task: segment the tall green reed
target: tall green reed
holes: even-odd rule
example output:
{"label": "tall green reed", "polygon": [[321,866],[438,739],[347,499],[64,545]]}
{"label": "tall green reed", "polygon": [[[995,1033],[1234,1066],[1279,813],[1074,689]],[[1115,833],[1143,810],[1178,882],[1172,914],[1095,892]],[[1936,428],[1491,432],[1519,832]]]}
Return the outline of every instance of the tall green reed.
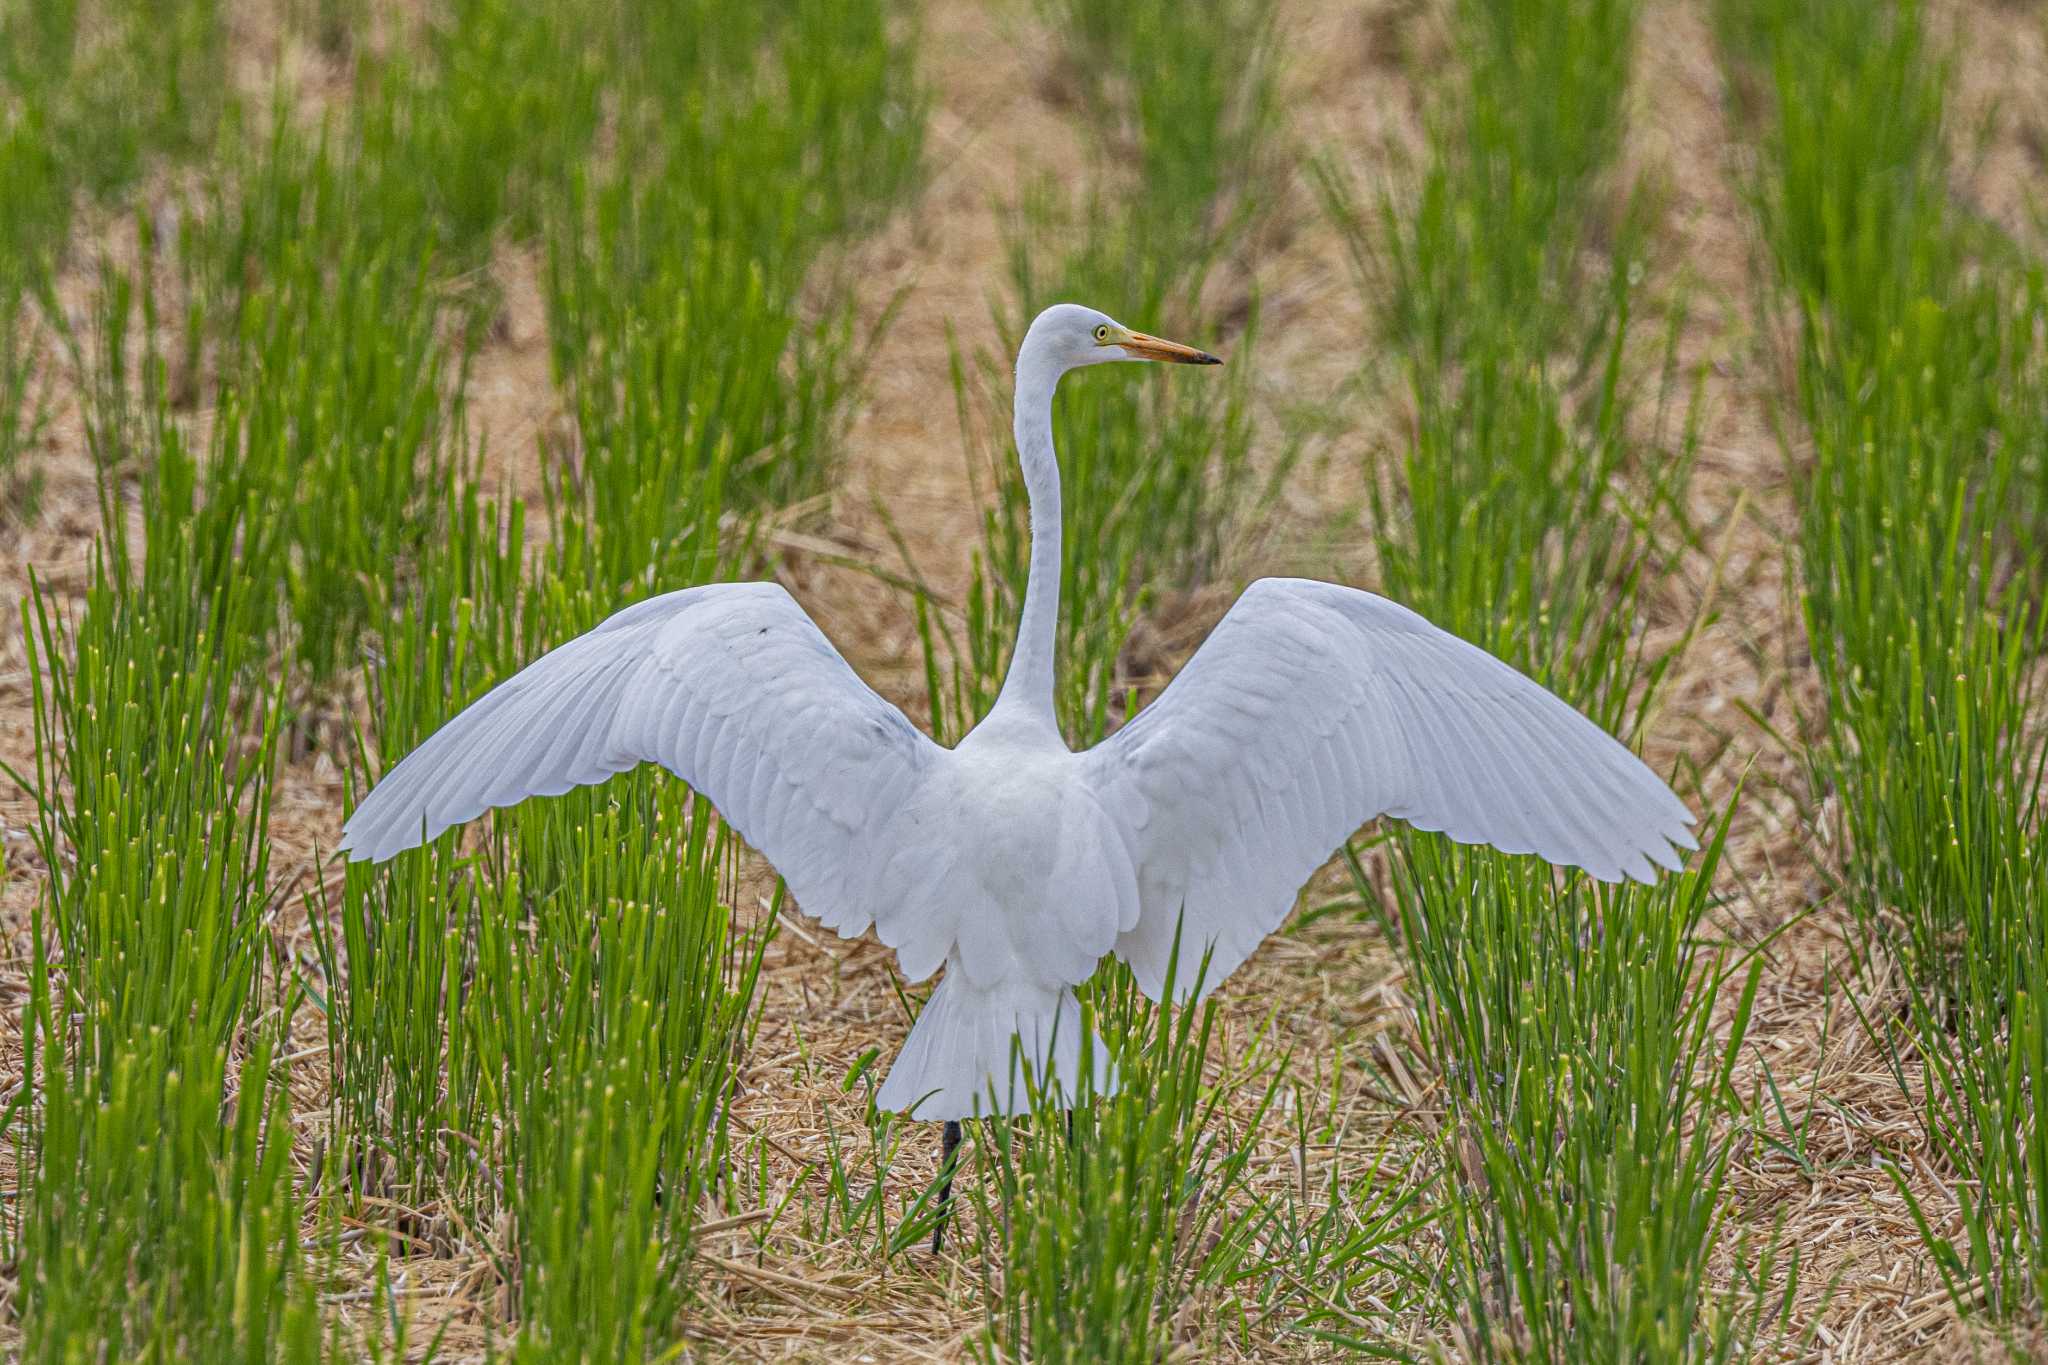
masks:
{"label": "tall green reed", "polygon": [[[970,1180],[988,1326],[981,1350],[1008,1359],[1149,1361],[1189,1351],[1271,1349],[1274,1343],[1318,1340],[1378,1354],[1386,1317],[1409,1306],[1429,1277],[1409,1252],[1409,1239],[1431,1220],[1412,1163],[1386,1149],[1354,1176],[1332,1162],[1320,1189],[1311,1190],[1304,1152],[1317,1121],[1291,1063],[1262,1024],[1246,1038],[1229,1038],[1216,1000],[1180,1007],[1148,1000],[1120,966],[1085,988],[1083,1012],[1113,1055],[1118,1090],[1103,1096],[1094,1086],[1094,1039],[1085,1039],[1078,1093],[1047,1094],[1030,1082],[1026,1114],[974,1124]],[[1298,1182],[1271,1180],[1284,1113],[1297,1129]]]}
{"label": "tall green reed", "polygon": [[403,47],[359,60],[353,98],[341,113],[308,130],[288,87],[279,84],[264,120],[246,128],[239,109],[204,197],[183,220],[178,263],[192,311],[185,339],[185,371],[213,377],[221,406],[242,416],[238,448],[210,468],[224,491],[263,509],[249,574],[284,584],[276,627],[257,619],[249,628],[282,630],[314,686],[328,685],[360,664],[360,644],[445,522],[449,488],[443,466],[459,457],[466,359],[499,306],[486,268],[496,234],[531,235],[560,213],[602,123],[608,11],[573,0],[533,7],[464,0],[425,21],[417,51]]}
{"label": "tall green reed", "polygon": [[[1367,501],[1386,592],[1529,672],[1613,731],[1634,733],[1675,655],[1645,652],[1641,619],[1666,532],[1683,528],[1682,492],[1694,443],[1693,406],[1674,385],[1670,334],[1647,333],[1640,319],[1649,200],[1613,181],[1638,5],[1597,0],[1561,5],[1473,0],[1454,9],[1455,68],[1445,81],[1413,200],[1384,195],[1369,209],[1341,176],[1325,174],[1325,194],[1398,355],[1399,383],[1416,416],[1397,480],[1375,484]],[[1715,1288],[1709,1268],[1728,1231],[1720,1198],[1738,1102],[1726,1083],[1754,974],[1731,1039],[1714,1030],[1714,1003],[1731,979],[1724,959],[1703,946],[1720,843],[1657,887],[1598,888],[1530,861],[1408,834],[1397,841],[1381,904],[1411,969],[1421,1044],[1446,1081],[1441,1211],[1449,1255],[1436,1299],[1461,1352],[1476,1358],[1719,1359],[1773,1327],[1761,1293],[1737,1305]],[[1354,879],[1371,895],[1373,876],[1354,858]]]}
{"label": "tall green reed", "polygon": [[[1417,839],[1393,865],[1390,918],[1416,975],[1422,1048],[1444,1068],[1447,1111],[1443,1297],[1461,1353],[1477,1359],[1590,1360],[1727,1360],[1746,1354],[1757,1335],[1779,1331],[1796,1282],[1796,1263],[1779,1268],[1773,1243],[1749,1273],[1774,1291],[1730,1299],[1717,1289],[1707,1263],[1727,1234],[1723,1196],[1733,1143],[1723,1119],[1741,1107],[1728,1079],[1744,1037],[1760,971],[1732,979],[1721,955],[1704,944],[1726,820],[1713,841],[1669,891],[1599,887],[1574,878],[1561,887],[1505,859]],[[1731,979],[1742,981],[1732,1024],[1717,1029],[1716,1003]]]}
{"label": "tall green reed", "polygon": [[376,236],[433,231],[448,276],[486,264],[495,238],[531,239],[539,235],[604,126],[606,81],[614,72],[606,50],[615,7],[584,0],[521,4],[508,0],[451,0],[424,13],[419,41],[363,63],[352,102],[361,160],[376,183],[368,206],[378,219]]}
{"label": "tall green reed", "polygon": [[845,405],[860,372],[852,295],[827,254],[834,241],[872,222],[916,181],[924,115],[906,41],[893,31],[888,5],[797,2],[759,7],[735,25],[715,6],[686,7],[629,36],[617,161],[576,175],[548,237],[548,308],[554,373],[572,401],[577,441],[556,460],[554,495],[561,506],[558,567],[613,592],[701,580],[720,559],[728,507],[748,517],[824,490]]}
{"label": "tall green reed", "polygon": [[[426,257],[349,232],[337,243],[315,232],[272,259],[263,287],[245,299],[233,356],[217,392],[214,452],[207,469],[208,495],[248,506],[251,525],[230,559],[218,563],[223,575],[279,585],[278,598],[247,626],[255,636],[288,644],[309,681],[329,682],[357,664],[362,635],[386,612],[393,576],[406,574],[441,528],[437,465],[447,460],[465,360],[446,335],[452,325]],[[315,154],[316,196],[338,188]]]}
{"label": "tall green reed", "polygon": [[505,1175],[515,1184],[522,1255],[520,1359],[582,1358],[592,1341],[616,1343],[597,1354],[631,1358],[680,1343],[679,1315],[692,1290],[687,1270],[694,1224],[725,1178],[736,1064],[752,1025],[754,988],[766,926],[745,933],[735,925],[728,839],[703,802],[644,777],[600,811],[552,808],[521,819],[519,871],[509,883],[505,914],[483,916],[478,948],[488,989],[477,1016],[480,1062],[504,1093],[497,1120],[511,1147]]}
{"label": "tall green reed", "polygon": [[1694,427],[1667,364],[1642,368],[1643,324],[1636,318],[1646,260],[1647,199],[1635,188],[1616,194],[1608,171],[1619,144],[1636,5],[1602,0],[1557,7],[1474,1],[1455,10],[1456,67],[1432,116],[1429,152],[1411,202],[1385,192],[1370,206],[1343,177],[1325,169],[1321,186],[1396,355],[1401,395],[1414,410],[1413,435],[1395,483],[1371,482],[1368,508],[1389,592],[1549,683],[1554,679],[1608,728],[1622,728],[1633,695],[1654,688],[1664,665],[1635,648],[1643,575],[1654,551],[1653,519],[1682,515],[1676,496],[1688,473]]}
{"label": "tall green reed", "polygon": [[[485,500],[459,458],[433,468],[431,500],[443,517],[397,594],[369,676],[378,756],[387,765],[494,681],[637,598],[749,568],[752,523],[820,485],[854,375],[850,295],[828,273],[833,243],[876,218],[912,181],[923,124],[906,48],[880,6],[805,3],[726,13],[656,7],[591,39],[614,97],[611,156],[568,166],[541,211],[551,354],[575,424],[574,444],[550,451],[543,547],[529,552],[528,510],[517,499]],[[680,1345],[693,1228],[707,1205],[729,1193],[727,1117],[770,917],[735,917],[730,841],[708,808],[668,778],[642,772],[501,815],[475,834],[452,834],[382,870],[351,869],[325,945],[338,1120],[385,1189],[410,1206],[450,1199],[480,1227],[509,1214],[515,1241],[498,1265],[517,1306],[516,1359],[652,1356]]]}
{"label": "tall green reed", "polygon": [[33,520],[40,498],[41,480],[38,471],[24,466],[24,458],[39,440],[49,418],[48,387],[38,356],[42,335],[32,294],[17,282],[0,284],[0,519],[25,522]]}
{"label": "tall green reed", "polygon": [[419,96],[377,96],[367,87],[351,118],[308,132],[280,90],[260,135],[236,135],[199,203],[187,207],[176,246],[175,271],[188,309],[182,322],[180,370],[192,402],[203,392],[216,408],[215,455],[205,471],[211,497],[247,507],[252,532],[218,567],[278,587],[274,598],[250,602],[245,629],[292,655],[307,684],[323,690],[360,666],[364,641],[445,521],[446,470],[459,456],[467,359],[493,306],[486,293],[455,280],[465,245],[403,170],[409,147],[431,136]]}
{"label": "tall green reed", "polygon": [[195,462],[175,426],[102,422],[99,432],[152,430],[143,484],[144,547],[132,549],[123,519],[110,521],[75,619],[37,584],[25,611],[36,753],[37,841],[47,873],[32,925],[35,962],[24,1039],[24,1091],[38,1102],[13,1112],[24,1179],[7,1238],[20,1270],[23,1358],[55,1361],[112,1355],[137,1360],[318,1358],[322,1327],[298,1237],[300,1202],[294,1178],[285,1025],[296,1000],[280,983],[265,991],[261,969],[270,955],[269,796],[280,714],[274,689],[245,687],[247,656],[229,620],[238,588],[219,598],[196,591],[204,552]]}
{"label": "tall green reed", "polygon": [[50,292],[68,249],[74,208],[82,202],[113,204],[136,185],[153,158],[188,158],[209,146],[223,106],[227,27],[217,0],[182,0],[162,5],[66,0],[5,0],[0,7],[0,178],[8,191],[0,197],[0,504],[15,519],[32,519],[40,481],[22,462],[42,434],[51,374],[42,357],[53,350],[63,323]]}
{"label": "tall green reed", "polygon": [[[357,1191],[419,1206],[441,1197],[463,1200],[480,1215],[503,1186],[476,1157],[495,1120],[487,1105],[493,1093],[480,1065],[463,1010],[476,991],[479,920],[497,893],[453,833],[385,868],[349,867],[337,904],[320,897],[308,908],[327,988],[324,996],[336,1124],[353,1150]],[[438,496],[450,510],[443,534],[422,557],[415,582],[400,594],[368,675],[372,733],[385,764],[394,763],[467,704],[558,637],[541,613],[545,595],[526,589],[525,508],[515,498],[502,511],[448,466]]]}
{"label": "tall green reed", "polygon": [[[173,8],[120,7],[121,28],[82,3],[0,8],[9,94],[29,70],[49,88],[0,139],[10,184],[52,190],[0,206],[1,277],[43,283],[66,223],[28,213],[87,186],[115,196],[159,154],[220,142],[222,156],[167,245],[143,228],[140,269],[108,273],[91,343],[71,337],[114,548],[74,640],[49,608],[35,644],[48,682],[44,845],[53,867],[119,814],[89,855],[155,895],[52,891],[48,912],[67,972],[139,956],[111,1000],[202,1005],[100,1057],[64,1033],[94,983],[43,977],[40,1111],[18,1104],[7,1120],[45,1168],[44,1192],[9,1237],[42,1297],[39,1354],[114,1349],[125,1358],[308,1357],[321,1347],[300,1238],[279,1028],[299,997],[260,986],[272,890],[262,819],[284,698],[371,662],[374,735],[387,762],[517,664],[641,594],[734,571],[752,517],[819,486],[857,361],[850,296],[827,269],[831,244],[872,223],[914,181],[923,127],[909,44],[885,4],[784,3],[735,12],[463,0],[427,26],[419,54],[359,52],[353,103],[312,129],[285,88],[255,119],[223,92],[217,7],[194,0]],[[691,1227],[724,1178],[725,1116],[767,922],[734,924],[729,839],[678,786],[643,775],[506,818],[470,852],[453,836],[391,873],[356,869],[311,902],[323,972],[297,982],[328,1018],[338,1140],[321,1198],[366,1213],[369,1194],[511,1217],[515,1241],[498,1263],[521,1313],[520,1357],[657,1354],[678,1344]],[[550,299],[588,462],[554,485],[549,555],[527,559],[523,508],[480,498],[464,428],[464,360],[495,303],[476,275],[498,233],[545,233],[562,288]],[[134,559],[120,535],[126,480],[139,480],[148,524]],[[154,79],[145,100],[117,80],[59,82],[117,69]],[[177,1117],[155,1148],[138,1138],[170,1105]],[[91,809],[52,795],[90,777]],[[664,498],[630,516],[649,476]],[[70,652],[108,663],[68,673]],[[183,286],[166,321],[163,280]]]}
{"label": "tall green reed", "polygon": [[1256,1046],[1235,1065],[1214,1056],[1219,1018],[1215,1001],[1182,1009],[1148,1001],[1126,971],[1116,970],[1092,989],[1084,1014],[1111,1039],[1120,1089],[1114,1096],[1100,1095],[1094,1085],[1095,1038],[1084,1035],[1078,1091],[1047,1093],[1031,1081],[1029,1115],[974,1123],[976,1230],[989,1321],[984,1349],[993,1355],[1060,1361],[1151,1361],[1196,1335],[1188,1309],[1200,1289],[1224,1279],[1253,1219],[1246,1188],[1259,1133],[1285,1077],[1275,1058]]}
{"label": "tall green reed", "polygon": [[226,99],[227,19],[219,0],[171,0],[159,5],[123,0],[10,0],[0,7],[0,86],[13,114],[0,141],[0,163],[33,175],[14,192],[0,215],[0,258],[49,258],[62,250],[75,195],[108,203],[135,185],[154,156],[186,157],[208,148]]}
{"label": "tall green reed", "polygon": [[2042,778],[2048,744],[2033,721],[2044,649],[2038,507],[2028,502],[2034,463],[2048,433],[2039,331],[2048,302],[2039,265],[1954,199],[1945,149],[1949,59],[1927,35],[1922,7],[1908,0],[1854,16],[1822,4],[1767,6],[1728,0],[1719,9],[1724,50],[1739,79],[1748,78],[1765,153],[1752,196],[1782,286],[1777,301],[1794,337],[1798,403],[1812,455],[1802,474],[1799,555],[1807,636],[1828,697],[1825,724],[1809,753],[1816,793],[1833,795],[1826,823],[1841,854],[1838,891],[1855,917],[1866,965],[1896,964],[1903,1015],[1872,1020],[1954,1191],[1955,1210],[1927,1200],[1901,1173],[1899,1183],[1952,1295],[2005,1314],[2048,1297],[2048,1224],[2041,1207],[2048,1138],[2034,1099],[2048,1079],[2038,1003],[2048,982],[2048,854],[2040,841]]}
{"label": "tall green reed", "polygon": [[[1385,292],[1384,321],[1407,362],[1440,373],[1463,363],[1467,349],[1505,330],[1544,355],[1594,353],[1608,323],[1615,321],[1612,299],[1599,285],[1603,274],[1598,256],[1604,242],[1611,266],[1626,267],[1640,248],[1643,204],[1632,186],[1617,201],[1610,180],[1623,129],[1623,104],[1640,5],[1634,0],[1578,0],[1560,9],[1501,0],[1460,0],[1451,14],[1454,67],[1430,116],[1429,151],[1411,202],[1379,199],[1380,233],[1370,241],[1351,228],[1353,259],[1373,263]],[[1325,187],[1343,197],[1349,187],[1325,174]],[[1347,205],[1346,220],[1363,215]]]}

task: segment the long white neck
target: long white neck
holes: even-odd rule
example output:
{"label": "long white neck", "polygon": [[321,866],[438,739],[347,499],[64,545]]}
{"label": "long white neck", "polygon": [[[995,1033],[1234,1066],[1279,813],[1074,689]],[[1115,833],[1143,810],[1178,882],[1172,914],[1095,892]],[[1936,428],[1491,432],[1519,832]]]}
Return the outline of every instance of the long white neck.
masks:
{"label": "long white neck", "polygon": [[1052,399],[1061,371],[1055,359],[1027,341],[1018,358],[1014,403],[1014,434],[1024,477],[1030,516],[1031,551],[1026,590],[1014,653],[993,713],[1021,713],[1057,729],[1054,701],[1054,673],[1062,559],[1062,519],[1060,477],[1053,443]]}

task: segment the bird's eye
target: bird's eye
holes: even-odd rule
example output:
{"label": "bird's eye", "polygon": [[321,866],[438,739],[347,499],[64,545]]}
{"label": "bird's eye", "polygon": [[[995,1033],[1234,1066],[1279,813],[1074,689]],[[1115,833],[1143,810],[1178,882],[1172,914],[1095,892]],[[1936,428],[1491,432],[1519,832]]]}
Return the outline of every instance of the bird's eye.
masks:
{"label": "bird's eye", "polygon": [[1100,324],[1095,327],[1093,335],[1095,339],[1098,343],[1106,342],[1109,337],[1109,327],[1105,324]]}

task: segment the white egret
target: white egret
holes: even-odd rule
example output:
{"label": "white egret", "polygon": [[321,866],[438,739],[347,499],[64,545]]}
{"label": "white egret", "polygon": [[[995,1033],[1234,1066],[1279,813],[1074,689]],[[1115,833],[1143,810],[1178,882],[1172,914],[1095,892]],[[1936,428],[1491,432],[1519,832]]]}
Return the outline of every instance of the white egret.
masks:
{"label": "white egret", "polygon": [[960,1118],[1024,1105],[1012,1051],[1052,1086],[1077,1077],[1082,1029],[1073,991],[1113,951],[1155,1000],[1172,974],[1184,996],[1209,951],[1204,992],[1228,976],[1287,915],[1302,884],[1360,826],[1379,815],[1614,879],[1649,880],[1695,845],[1692,814],[1637,756],[1521,673],[1389,600],[1330,582],[1269,578],[1252,584],[1161,696],[1104,743],[1076,754],[1055,722],[1053,682],[1061,555],[1060,483],[1052,436],[1053,390],[1066,371],[1113,360],[1221,363],[1204,352],[1132,331],[1093,309],[1062,303],[1036,317],[1016,359],[1014,429],[1029,498],[1032,551],[1016,646],[997,703],[956,749],[940,748],[861,681],[784,588],[771,583],[708,584],[645,600],[544,656],[467,708],[388,773],[352,815],[340,844],[353,858],[382,860],[490,809],[596,782],[647,761],[658,762],[702,794],[782,874],[801,909],[849,938],[873,928],[913,983],[946,967],[878,1095],[882,1108],[947,1122],[948,1157]]}

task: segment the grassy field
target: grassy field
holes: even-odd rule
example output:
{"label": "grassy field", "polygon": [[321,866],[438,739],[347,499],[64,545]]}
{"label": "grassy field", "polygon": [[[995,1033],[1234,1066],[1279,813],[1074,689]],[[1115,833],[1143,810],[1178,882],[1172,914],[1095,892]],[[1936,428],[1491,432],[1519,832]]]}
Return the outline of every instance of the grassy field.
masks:
{"label": "grassy field", "polygon": [[[2030,1357],[2048,1340],[2048,1014],[2048,341],[2048,18],[1997,0],[1213,0],[761,0],[0,0],[0,857],[0,1352],[20,1361],[1173,1359],[1840,1360]],[[1067,496],[1059,714],[1073,744],[1097,741],[1152,698],[1251,577],[1298,572],[1378,589],[1516,663],[1637,747],[1703,818],[1703,851],[1659,886],[1614,888],[1397,827],[1367,827],[1312,883],[1290,923],[1200,1008],[1156,1007],[1112,964],[1084,992],[1126,1087],[1079,1110],[969,1127],[947,1249],[934,1256],[938,1136],[871,1103],[920,999],[881,944],[826,935],[689,789],[652,770],[501,813],[376,870],[331,858],[344,815],[375,777],[495,680],[636,599],[723,578],[781,580],[876,687],[949,743],[994,699],[1022,600],[1029,520],[1008,434],[1008,359],[1036,309],[1065,298],[1229,357],[1211,384],[1112,370],[1071,379],[1056,414]]]}

